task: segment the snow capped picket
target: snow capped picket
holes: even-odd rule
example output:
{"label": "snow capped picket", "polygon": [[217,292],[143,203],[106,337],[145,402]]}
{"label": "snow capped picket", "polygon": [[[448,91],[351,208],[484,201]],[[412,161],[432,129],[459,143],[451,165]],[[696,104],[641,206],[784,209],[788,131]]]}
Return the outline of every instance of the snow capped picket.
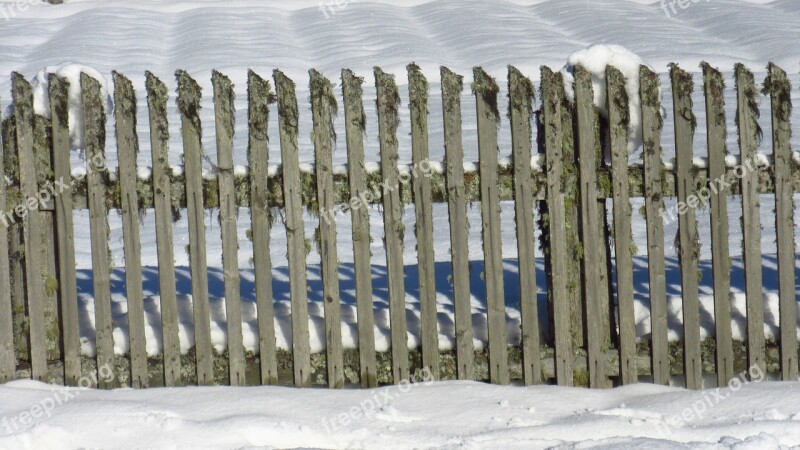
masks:
{"label": "snow capped picket", "polygon": [[73,150],[84,150],[84,142],[83,109],[82,103],[80,81],[81,74],[85,73],[100,82],[102,97],[106,99],[106,113],[110,114],[113,107],[112,99],[108,92],[106,79],[101,73],[91,67],[74,63],[68,63],[56,66],[49,66],[38,72],[32,83],[34,91],[34,109],[36,113],[50,118],[49,82],[48,78],[49,74],[54,74],[69,81],[68,104],[70,143]]}
{"label": "snow capped picket", "polygon": [[[561,69],[564,79],[566,95],[570,102],[574,102],[574,92],[573,87],[575,66],[581,66],[591,74],[594,97],[594,103],[603,117],[608,118],[606,94],[606,67],[610,65],[615,67],[621,71],[626,81],[626,89],[629,101],[629,107],[630,117],[628,139],[628,151],[631,155],[642,145],[641,104],[639,93],[639,70],[641,65],[645,65],[654,70],[637,55],[626,48],[619,45],[611,45],[597,44],[573,53],[569,57],[566,65]],[[662,118],[665,113],[662,106]],[[659,99],[662,93],[659,89]]]}

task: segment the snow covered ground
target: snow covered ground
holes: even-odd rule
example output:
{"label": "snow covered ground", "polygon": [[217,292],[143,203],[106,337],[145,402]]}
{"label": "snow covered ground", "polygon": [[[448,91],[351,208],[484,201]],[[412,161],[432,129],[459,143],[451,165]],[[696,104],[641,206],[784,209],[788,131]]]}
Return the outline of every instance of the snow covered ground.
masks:
{"label": "snow covered ground", "polygon": [[[442,64],[466,76],[462,99],[465,154],[467,161],[477,161],[475,102],[469,90],[472,66],[482,66],[499,81],[501,111],[506,111],[506,66],[512,63],[537,83],[541,64],[559,70],[571,53],[597,43],[620,44],[634,52],[661,74],[667,113],[662,144],[667,158],[675,154],[667,64],[676,61],[699,81],[699,62],[708,61],[725,75],[729,150],[738,153],[734,121],[733,64],[742,61],[763,81],[767,62],[774,61],[789,72],[797,102],[800,3],[795,0],[695,0],[667,15],[658,0],[292,0],[197,0],[69,0],[62,5],[0,0],[0,112],[9,105],[10,71],[18,71],[32,80],[44,67],[74,63],[91,67],[109,81],[112,69],[131,77],[138,92],[141,167],[151,166],[144,81],[144,70],[152,71],[170,86],[170,160],[179,165],[181,146],[174,91],[174,70],[185,69],[204,87],[204,146],[213,155],[214,135],[210,75],[213,68],[231,76],[238,97],[234,162],[246,162],[246,72],[250,67],[266,78],[278,67],[296,81],[300,112],[300,162],[313,162],[307,70],[315,67],[336,83],[342,67],[366,78],[364,96],[367,116],[366,159],[379,160],[372,66],[396,74],[402,102],[399,138],[401,163],[411,161],[406,64],[415,61],[430,81],[431,159],[440,161],[444,156],[438,72]],[[663,437],[656,424],[679,414],[702,394],[654,386],[636,386],[603,393],[547,387],[519,389],[457,383],[417,387],[368,418],[325,434],[321,419],[335,416],[375,394],[371,391],[325,392],[317,390],[204,388],[149,391],[83,392],[25,432],[0,430],[0,448],[156,447],[460,447],[627,446],[631,448],[695,446],[757,448],[800,445],[799,411],[792,400],[799,385],[763,383],[748,385],[707,414]],[[452,347],[453,331],[446,205],[435,205],[437,284],[441,349]],[[157,354],[161,344],[153,211],[141,221],[148,352]],[[213,343],[221,351],[226,345],[219,227],[215,210],[207,215]],[[777,335],[777,290],[773,201],[764,195],[762,205],[766,336]],[[378,208],[371,210],[377,348],[388,348],[388,315],[382,218]],[[280,220],[271,231],[279,347],[291,346],[285,231]],[[349,217],[337,215],[345,346],[357,346]],[[116,352],[128,351],[121,220],[110,215]],[[516,247],[512,203],[502,203],[508,335],[513,344],[518,338]],[[478,203],[469,208],[473,320],[478,348],[484,344],[486,333]],[[94,353],[94,318],[88,233],[78,232],[76,238],[84,354]],[[175,223],[175,250],[181,308],[181,345],[187,351],[193,343],[186,219]],[[729,201],[734,337],[745,335],[738,197]],[[244,209],[239,217],[245,345],[252,350],[257,342],[250,261],[252,245],[245,236],[250,217]],[[0,387],[0,419],[17,415],[51,395],[51,388],[27,381]],[[679,339],[682,333],[679,273],[673,243],[675,223],[666,227],[670,339]],[[405,255],[410,347],[417,346],[419,319],[414,235],[406,232]],[[314,250],[309,257],[312,346],[316,352],[324,347],[319,258]],[[709,241],[701,241],[702,336],[714,335]],[[637,335],[649,334],[646,256],[640,253],[635,268]],[[693,97],[698,121],[694,156],[706,156],[702,89],[698,86]],[[280,163],[275,109],[268,124],[272,141],[270,163]],[[498,131],[501,158],[511,154],[509,125],[505,120]],[[641,253],[646,250],[643,219],[634,214],[634,238]],[[112,168],[117,163],[112,120],[108,123],[108,159]],[[545,331],[543,262],[539,258],[540,317]],[[699,210],[700,238],[710,236],[708,210]],[[762,96],[760,125],[769,137],[768,100]],[[334,150],[334,164],[347,162],[343,138]],[[88,213],[76,212],[75,230],[88,230]],[[307,215],[306,234],[311,238],[317,221]],[[409,230],[415,220],[411,206],[403,216]],[[345,135],[342,115],[334,121],[338,135]],[[793,149],[800,150],[800,133],[793,133]],[[75,166],[83,164],[79,150],[71,157]],[[793,109],[793,124],[800,124],[800,108]],[[768,138],[758,151],[771,154]],[[633,199],[633,211],[640,209],[641,199]]]}

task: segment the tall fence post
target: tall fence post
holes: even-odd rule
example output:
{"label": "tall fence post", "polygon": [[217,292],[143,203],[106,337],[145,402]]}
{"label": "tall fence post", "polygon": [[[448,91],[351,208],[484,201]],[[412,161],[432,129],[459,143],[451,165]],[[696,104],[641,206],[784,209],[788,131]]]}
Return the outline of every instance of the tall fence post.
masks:
{"label": "tall fence post", "polygon": [[406,317],[403,254],[403,238],[405,231],[402,219],[403,206],[401,201],[398,167],[398,153],[397,128],[399,124],[398,109],[400,102],[398,90],[393,76],[376,67],[374,71],[376,85],[381,161],[381,173],[385,185],[395,189],[384,189],[382,193],[384,212],[384,236],[387,262],[391,336],[393,383],[398,384],[409,377],[409,366]]}
{"label": "tall fence post", "polygon": [[320,213],[320,237],[319,244],[322,267],[323,295],[326,337],[327,374],[329,388],[342,388],[344,384],[343,358],[338,263],[336,244],[335,205],[332,161],[334,136],[333,117],[338,109],[330,81],[313,69],[309,71],[315,154],[317,200]]}
{"label": "tall fence post", "polygon": [[[0,226],[0,383],[4,383],[15,379],[16,365],[16,357],[14,349],[13,316],[11,292],[10,266],[8,241],[9,237],[7,218],[3,216],[3,222]],[[5,136],[0,135],[0,215],[4,215],[8,211],[7,198],[7,186],[5,174]]]}
{"label": "tall fence post", "polygon": [[727,154],[724,94],[725,83],[721,73],[706,63],[703,63],[704,81],[704,89],[706,109],[708,152],[708,165],[709,191],[711,207],[711,227],[715,322],[716,366],[718,385],[726,385],[734,376],[734,363],[733,342],[731,326],[730,275],[730,263],[727,202],[730,189],[726,185],[726,165],[725,158]]}
{"label": "tall fence post", "polygon": [[791,85],[785,72],[776,65],[771,63],[768,68],[768,76],[764,83],[764,92],[769,94],[771,99],[772,140],[774,161],[776,244],[778,255],[778,278],[780,322],[780,351],[782,380],[794,380],[798,379],[797,332],[797,304],[795,295],[795,259],[796,249],[794,237],[793,165],[790,141],[791,137]]}
{"label": "tall fence post", "polygon": [[470,284],[469,274],[470,270],[468,243],[468,234],[467,203],[464,179],[462,131],[461,103],[460,96],[463,89],[463,77],[442,66],[440,70],[441,74],[443,121],[445,140],[446,177],[451,249],[452,277],[455,317],[455,336],[457,375],[459,380],[472,380],[474,376],[474,354]]}
{"label": "tall fence post", "polygon": [[626,79],[616,67],[608,66],[606,70],[607,100],[611,157],[611,173],[613,204],[613,219],[616,271],[617,303],[619,319],[619,364],[622,384],[634,383],[638,380],[635,317],[633,268],[632,258],[633,246],[631,231],[632,225],[631,208],[629,196],[628,155],[628,129],[630,120],[629,101],[626,89]]}
{"label": "tall fence post", "polygon": [[173,186],[171,185],[168,142],[169,138],[169,129],[167,115],[167,105],[168,91],[166,85],[148,71],[146,77],[152,165],[153,198],[155,213],[155,222],[159,283],[159,290],[163,344],[163,363],[164,385],[168,387],[178,386],[182,384],[177,302],[176,295],[176,277],[174,263],[173,234],[172,226],[173,210]]}
{"label": "tall fence post", "polygon": [[181,127],[185,168],[185,187],[189,228],[189,254],[192,284],[192,297],[194,321],[197,385],[211,385],[214,381],[212,348],[210,330],[208,279],[206,250],[204,200],[202,181],[202,165],[203,149],[201,141],[202,131],[199,115],[201,92],[199,85],[185,71],[179,70],[176,74],[178,85],[178,108],[181,114]]}
{"label": "tall fence post", "polygon": [[277,349],[275,333],[272,279],[272,266],[269,248],[270,242],[271,217],[268,193],[268,178],[269,142],[267,133],[269,113],[269,104],[274,101],[268,82],[251,70],[248,74],[248,114],[249,128],[248,161],[250,169],[250,208],[253,242],[253,258],[255,270],[255,280],[259,338],[261,384],[278,384],[277,359]]}
{"label": "tall fence post", "polygon": [[283,175],[283,190],[286,219],[292,324],[294,385],[300,387],[310,386],[311,381],[310,345],[309,338],[305,236],[303,217],[302,188],[300,178],[298,154],[298,108],[294,83],[279,70],[275,70],[274,74],[278,103],[279,125]]}
{"label": "tall fence post", "polygon": [[535,200],[532,179],[531,155],[532,151],[532,130],[531,123],[535,90],[532,82],[513,66],[508,66],[509,111],[511,126],[513,154],[514,199],[519,271],[519,282],[521,326],[522,335],[521,340],[523,367],[523,380],[526,385],[541,383],[541,364],[539,348],[538,290],[536,280],[535,232],[533,210]]}
{"label": "tall fence post", "polygon": [[741,179],[742,231],[742,248],[745,277],[747,332],[747,367],[758,367],[761,373],[766,373],[766,354],[764,328],[764,304],[763,299],[760,208],[759,174],[755,159],[761,138],[761,129],[756,121],[759,116],[758,95],[753,75],[743,64],[737,64],[735,68],[737,95],[737,111],[736,120],[739,135],[740,163],[749,168]]}

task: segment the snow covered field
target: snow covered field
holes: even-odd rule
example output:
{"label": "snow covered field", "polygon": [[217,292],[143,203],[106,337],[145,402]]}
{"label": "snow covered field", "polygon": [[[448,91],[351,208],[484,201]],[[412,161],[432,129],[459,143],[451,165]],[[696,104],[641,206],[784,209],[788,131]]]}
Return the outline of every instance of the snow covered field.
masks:
{"label": "snow covered field", "polygon": [[[571,53],[596,43],[620,44],[630,49],[660,73],[667,112],[662,143],[666,159],[674,155],[667,63],[676,62],[699,78],[699,62],[708,61],[725,75],[729,150],[738,153],[734,121],[733,64],[743,61],[762,82],[767,62],[774,61],[790,74],[793,101],[798,102],[800,4],[795,0],[697,0],[667,16],[659,0],[299,0],[168,1],[68,0],[60,6],[0,0],[0,112],[9,105],[10,71],[18,71],[32,80],[44,67],[75,63],[89,66],[109,80],[112,69],[129,76],[137,89],[139,108],[140,167],[151,166],[144,81],[145,69],[157,74],[172,89],[169,106],[171,163],[180,164],[181,144],[172,73],[179,68],[187,70],[204,88],[204,145],[211,154],[215,145],[210,75],[214,68],[232,77],[237,93],[235,164],[246,164],[246,72],[251,67],[267,79],[277,67],[296,81],[300,108],[300,161],[313,162],[307,69],[316,68],[336,83],[342,68],[350,68],[366,79],[364,95],[367,116],[366,159],[379,160],[372,66],[395,74],[401,95],[400,160],[411,161],[406,63],[420,64],[430,83],[431,160],[441,160],[444,154],[438,74],[440,64],[466,76],[462,99],[465,159],[478,160],[474,101],[469,88],[472,66],[483,66],[501,85],[499,110],[506,111],[506,66],[512,63],[538,84],[540,65],[560,70]],[[655,447],[674,448],[670,441],[717,447],[768,448],[800,444],[800,411],[793,400],[799,384],[750,384],[703,417],[665,436],[653,424],[679,414],[701,394],[654,386],[637,386],[609,392],[590,392],[549,387],[501,388],[463,382],[417,387],[371,417],[326,434],[321,418],[334,417],[374,394],[366,390],[336,393],[275,388],[253,389],[210,388],[148,391],[85,392],[25,432],[0,427],[0,448],[226,447],[541,447],[553,445]],[[150,210],[141,223],[148,353],[158,353],[161,345],[154,216]],[[441,349],[452,348],[453,332],[446,205],[435,205],[435,244]],[[212,304],[212,340],[219,351],[226,345],[220,237],[216,211],[206,216]],[[279,347],[291,347],[285,231],[280,221],[271,231]],[[478,203],[468,210],[475,344],[480,348],[487,338]],[[337,216],[345,347],[357,346],[349,217]],[[777,335],[775,236],[772,198],[762,197],[766,336]],[[371,215],[377,349],[388,349],[388,311],[380,210],[372,209]],[[110,215],[116,352],[128,351],[121,219]],[[519,339],[513,203],[502,203],[508,336],[511,343]],[[76,234],[84,354],[94,354],[94,314],[88,232]],[[175,224],[175,250],[181,308],[181,343],[184,351],[194,345],[185,218]],[[250,261],[253,246],[245,236],[250,216],[242,210],[239,226],[245,346],[253,350],[257,342]],[[730,200],[734,338],[745,335],[738,197]],[[51,394],[48,386],[18,381],[0,388],[0,418],[17,416]],[[670,338],[676,341],[682,335],[679,273],[672,240],[677,229],[674,223],[666,227]],[[419,321],[414,235],[406,232],[405,255],[410,347],[417,346]],[[314,250],[309,257],[312,351],[324,349],[319,258]],[[709,241],[701,241],[702,336],[714,335]],[[637,334],[643,338],[650,332],[646,256],[635,259]],[[694,156],[706,156],[702,89],[695,87],[694,101],[698,122]],[[270,163],[280,163],[275,109],[270,118]],[[505,121],[499,131],[501,158],[511,154],[510,128]],[[643,218],[634,216],[634,238],[641,253],[646,250]],[[539,259],[540,319],[545,333],[543,261]],[[117,165],[112,120],[108,123],[108,157],[111,167]],[[701,238],[710,235],[708,210],[698,211]],[[760,124],[769,137],[768,100],[762,96]],[[334,164],[347,162],[343,138],[334,150]],[[75,230],[88,230],[88,213],[76,212]],[[306,216],[306,233],[312,238],[316,219]],[[403,214],[408,229],[414,224],[413,206]],[[344,137],[343,115],[335,120],[336,133]],[[793,150],[800,150],[800,133],[793,133]],[[79,150],[72,155],[73,165],[83,164]],[[800,125],[800,111],[795,107],[792,123]],[[758,151],[771,154],[767,138]],[[642,200],[633,199],[634,212]]]}

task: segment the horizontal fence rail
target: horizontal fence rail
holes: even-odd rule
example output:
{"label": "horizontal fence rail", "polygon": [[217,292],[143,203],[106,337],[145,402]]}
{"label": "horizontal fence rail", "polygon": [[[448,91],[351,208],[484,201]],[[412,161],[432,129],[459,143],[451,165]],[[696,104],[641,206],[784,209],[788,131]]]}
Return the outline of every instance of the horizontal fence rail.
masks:
{"label": "horizontal fence rail", "polygon": [[[798,357],[793,194],[800,192],[800,162],[790,147],[791,85],[786,72],[771,63],[762,93],[770,98],[772,160],[757,154],[761,136],[756,80],[744,65],[734,67],[739,155],[729,154],[724,100],[725,84],[720,71],[704,63],[701,69],[708,145],[702,161],[695,157],[694,78],[675,64],[670,69],[674,130],[663,130],[659,75],[643,65],[638,75],[639,92],[628,92],[624,73],[611,66],[605,71],[605,108],[595,106],[593,76],[580,66],[574,69],[573,101],[566,98],[564,74],[542,67],[539,89],[518,69],[508,66],[510,162],[499,159],[500,84],[481,68],[474,68],[471,90],[476,106],[478,165],[464,160],[461,107],[464,77],[441,67],[442,117],[429,117],[428,82],[418,65],[407,66],[412,165],[398,163],[399,91],[395,76],[374,68],[381,165],[367,171],[363,80],[347,69],[341,72],[341,93],[317,70],[309,70],[310,108],[299,106],[295,81],[276,69],[271,82],[250,70],[247,79],[247,168],[234,166],[234,87],[230,79],[217,71],[212,74],[216,159],[206,154],[199,111],[203,94],[198,83],[185,71],[175,72],[178,116],[167,117],[168,86],[149,71],[145,77],[152,169],[140,171],[135,85],[122,74],[113,72],[113,119],[119,166],[110,174],[105,165],[107,116],[100,82],[83,73],[79,80],[84,117],[69,117],[69,80],[49,75],[49,116],[34,113],[32,86],[18,73],[12,75],[13,114],[2,119],[0,161],[0,383],[26,377],[76,386],[88,379],[98,388],[198,385],[323,384],[336,389],[352,383],[367,387],[416,379],[424,373],[436,379],[479,379],[497,383],[581,385],[599,388],[648,380],[665,385],[678,375],[691,390],[705,386],[704,374],[714,374],[720,387],[746,371],[778,372],[785,381],[798,377]],[[765,342],[760,197],[774,195],[780,333],[777,342]],[[454,350],[440,351],[437,288],[433,205],[448,204]],[[140,221],[145,209],[154,209],[162,352],[148,357]],[[114,353],[108,216],[112,210],[121,212],[129,342],[125,356]],[[376,352],[370,217],[364,205],[382,205],[390,352]],[[205,218],[208,210],[219,210],[227,344],[222,354],[213,346]],[[741,197],[747,336],[741,347],[732,338],[730,232],[728,197]],[[488,342],[484,350],[475,350],[470,276],[467,207],[479,201]],[[358,350],[344,349],[336,219],[350,214],[358,340]],[[320,218],[316,238],[321,261],[325,351],[313,354],[310,343],[305,210]],[[74,235],[90,232],[96,353],[92,359],[82,356]],[[187,219],[194,341],[188,353],[181,350],[173,226],[184,210]],[[699,289],[699,234],[695,207],[710,204],[715,339],[701,340]],[[291,309],[290,352],[278,349],[270,229],[285,227]],[[245,351],[238,239],[239,208],[249,208],[258,355]],[[634,198],[643,198],[651,333],[637,341],[632,227]],[[684,330],[679,345],[668,342],[665,224],[676,222]],[[408,203],[414,204],[419,306],[419,350],[409,349],[403,210]],[[506,298],[500,203],[513,200],[519,275],[518,298]],[[298,133],[301,114],[311,113],[314,165],[299,165]],[[70,120],[83,124],[86,165],[76,172],[70,165]],[[333,167],[336,137],[333,118],[343,109],[347,166],[343,171]],[[429,122],[443,123],[445,162],[429,161]],[[634,113],[640,120],[643,143],[641,164],[629,164],[629,130]],[[169,120],[180,124],[183,164],[179,169],[169,165]],[[508,346],[506,306],[519,308],[519,346]],[[674,132],[676,163],[665,163],[660,139],[665,132]],[[90,230],[75,230],[73,212],[88,209]],[[537,257],[544,258],[546,286],[537,285]],[[281,165],[269,165],[270,144],[280,147]],[[268,136],[269,114],[278,114],[278,136]],[[215,176],[204,176],[203,163],[214,159]],[[540,340],[541,321],[550,323],[550,335]],[[664,198],[677,198],[675,211],[664,208]],[[547,308],[539,308],[538,292],[546,292]]]}

